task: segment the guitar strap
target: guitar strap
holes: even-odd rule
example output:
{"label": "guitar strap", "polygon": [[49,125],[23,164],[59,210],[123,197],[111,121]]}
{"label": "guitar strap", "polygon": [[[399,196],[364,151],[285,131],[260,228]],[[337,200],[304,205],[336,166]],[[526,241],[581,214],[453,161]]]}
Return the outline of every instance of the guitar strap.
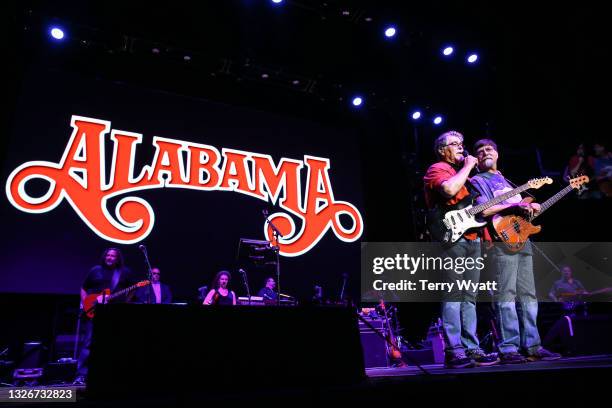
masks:
{"label": "guitar strap", "polygon": [[[504,176],[503,176],[504,178],[512,187],[517,188],[517,185],[511,181],[511,180]],[[530,196],[531,197],[535,199],[535,195],[534,197],[527,189],[520,194],[525,194]]]}

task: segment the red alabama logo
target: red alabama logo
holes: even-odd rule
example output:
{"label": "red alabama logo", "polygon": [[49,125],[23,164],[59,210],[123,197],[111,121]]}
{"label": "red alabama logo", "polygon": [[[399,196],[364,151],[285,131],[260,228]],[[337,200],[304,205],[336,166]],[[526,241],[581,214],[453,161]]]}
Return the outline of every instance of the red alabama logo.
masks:
{"label": "red alabama logo", "polygon": [[[355,206],[347,202],[335,200],[329,177],[330,159],[305,155],[303,161],[283,158],[276,165],[271,156],[245,151],[226,149],[219,150],[212,146],[155,136],[153,140],[155,152],[151,165],[144,166],[136,176],[134,166],[136,146],[142,142],[141,134],[112,129],[109,121],[73,115],[71,121],[73,131],[60,162],[32,161],[24,163],[12,172],[6,183],[6,193],[9,200],[16,208],[28,213],[44,213],[52,210],[66,199],[80,217],[94,232],[105,240],[125,244],[135,243],[147,237],[154,225],[154,210],[147,201],[129,194],[116,204],[113,215],[107,207],[107,200],[112,197],[153,188],[185,188],[206,191],[231,191],[252,196],[278,206],[285,211],[271,214],[269,218],[279,229],[283,237],[278,240],[281,255],[291,257],[301,255],[312,249],[329,229],[343,242],[354,242],[361,236],[363,229],[362,217]],[[36,178],[47,180],[50,184],[49,190],[41,197],[31,197],[25,190],[26,182]],[[106,181],[105,144],[109,140],[113,143],[110,177]],[[347,228],[341,224],[340,217],[343,213],[351,219],[351,226]],[[264,234],[267,240],[274,240],[270,225],[264,225]],[[299,231],[289,213],[301,221]],[[301,172],[305,167],[307,180],[302,185]]]}

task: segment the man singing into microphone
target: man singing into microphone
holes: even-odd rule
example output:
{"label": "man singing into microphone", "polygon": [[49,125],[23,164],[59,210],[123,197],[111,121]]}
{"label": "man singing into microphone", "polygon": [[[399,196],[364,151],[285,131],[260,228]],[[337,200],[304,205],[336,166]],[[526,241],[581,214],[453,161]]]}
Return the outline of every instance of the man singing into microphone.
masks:
{"label": "man singing into microphone", "polygon": [[[430,210],[430,217],[443,216],[443,209],[458,203],[470,194],[467,187],[469,174],[479,161],[474,157],[467,154],[464,158],[463,135],[455,131],[449,131],[439,136],[435,141],[434,150],[439,161],[429,167],[423,179],[424,183],[426,205]],[[499,363],[497,356],[486,354],[480,347],[476,332],[477,325],[476,306],[476,291],[466,290],[461,291],[457,290],[442,302],[442,310],[443,332],[445,340],[445,366],[451,368],[461,368],[475,365],[486,366]],[[462,238],[447,249],[445,256],[456,258],[479,258],[481,254],[478,232],[466,232]],[[475,267],[466,270],[460,276],[452,270],[444,270],[444,282],[452,282],[458,279],[471,280],[474,284],[480,281],[480,270]]]}

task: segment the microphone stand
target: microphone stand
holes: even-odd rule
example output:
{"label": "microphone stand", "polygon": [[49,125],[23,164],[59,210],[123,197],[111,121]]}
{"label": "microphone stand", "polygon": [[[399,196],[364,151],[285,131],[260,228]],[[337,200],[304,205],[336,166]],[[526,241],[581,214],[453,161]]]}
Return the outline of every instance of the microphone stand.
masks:
{"label": "microphone stand", "polygon": [[342,273],[343,281],[340,294],[340,302],[343,303],[344,303],[344,294],[345,288],[347,281],[348,276],[347,273]]}
{"label": "microphone stand", "polygon": [[281,289],[280,274],[280,265],[279,260],[280,262],[279,251],[280,251],[278,239],[283,237],[278,229],[273,222],[269,220],[268,215],[268,211],[264,210],[263,214],[264,214],[266,221],[270,226],[272,228],[274,237],[276,244],[273,248],[276,256],[276,275],[277,289],[279,296],[277,296],[277,306],[281,305],[280,293],[282,293]]}
{"label": "microphone stand", "polygon": [[246,271],[242,269],[239,269],[240,274],[241,273],[243,280],[243,282],[246,288],[248,300],[248,304],[251,305],[251,295]]}
{"label": "microphone stand", "polygon": [[[145,259],[145,263],[147,267],[147,279],[150,283],[151,282],[152,278],[152,270],[148,257],[147,249],[144,245],[140,245],[139,248],[143,253]],[[148,285],[147,286],[147,304],[151,304],[152,302],[152,291],[151,284],[150,284]]]}

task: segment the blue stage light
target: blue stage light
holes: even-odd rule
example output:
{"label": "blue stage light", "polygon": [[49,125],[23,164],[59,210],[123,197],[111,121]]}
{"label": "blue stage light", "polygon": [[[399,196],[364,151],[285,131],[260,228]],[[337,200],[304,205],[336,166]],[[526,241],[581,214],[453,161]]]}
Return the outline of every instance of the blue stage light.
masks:
{"label": "blue stage light", "polygon": [[396,28],[392,26],[390,26],[386,28],[384,33],[387,38],[390,38],[396,35]]}
{"label": "blue stage light", "polygon": [[414,111],[411,116],[413,120],[417,120],[421,118],[422,115],[420,111]]}
{"label": "blue stage light", "polygon": [[470,64],[474,64],[478,59],[478,55],[474,53],[473,53],[468,56],[467,61]]}
{"label": "blue stage light", "polygon": [[363,98],[357,96],[353,98],[352,102],[353,106],[358,107],[362,105],[363,103]]}
{"label": "blue stage light", "polygon": [[445,56],[449,56],[454,53],[454,48],[452,46],[448,46],[443,49],[443,55]]}
{"label": "blue stage light", "polygon": [[443,120],[442,116],[439,116],[439,115],[435,117],[433,121],[434,125],[439,125],[441,124]]}
{"label": "blue stage light", "polygon": [[65,35],[63,30],[57,27],[52,27],[50,31],[50,35],[55,39],[57,40],[61,40],[63,39]]}

